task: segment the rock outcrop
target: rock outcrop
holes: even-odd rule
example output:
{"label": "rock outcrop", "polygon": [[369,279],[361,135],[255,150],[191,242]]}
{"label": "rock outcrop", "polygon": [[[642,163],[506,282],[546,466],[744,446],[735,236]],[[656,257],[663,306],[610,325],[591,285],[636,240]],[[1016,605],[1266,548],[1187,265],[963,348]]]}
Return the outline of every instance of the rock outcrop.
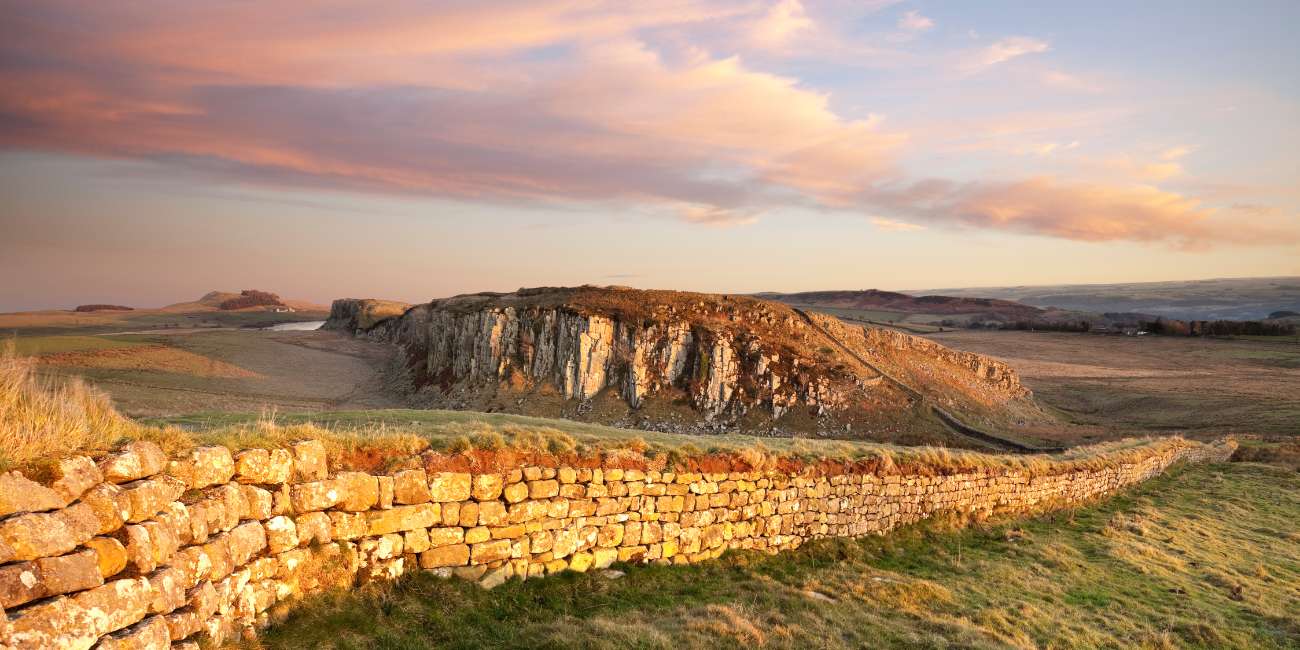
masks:
{"label": "rock outcrop", "polygon": [[[377,321],[370,301],[341,300],[334,303],[330,321],[340,328],[402,347],[412,382],[429,405],[576,417],[596,413],[601,421],[655,429],[704,430],[722,427],[770,431],[838,431],[879,427],[901,429],[914,417],[915,396],[882,380],[881,374],[844,354],[799,313],[782,304],[744,297],[627,289],[582,287],[570,289],[529,289],[510,294],[472,294],[410,307],[399,316]],[[880,350],[903,347],[944,364],[945,369],[1009,401],[1029,398],[1011,369],[986,357],[953,351],[914,337],[891,332],[871,334]]]}

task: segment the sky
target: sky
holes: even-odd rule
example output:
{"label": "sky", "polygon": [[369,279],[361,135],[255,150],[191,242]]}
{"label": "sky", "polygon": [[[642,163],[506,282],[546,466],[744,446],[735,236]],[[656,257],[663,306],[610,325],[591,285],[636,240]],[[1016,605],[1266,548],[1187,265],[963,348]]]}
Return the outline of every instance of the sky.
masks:
{"label": "sky", "polygon": [[0,0],[0,311],[61,308],[97,301],[150,307],[193,299],[211,290],[261,289],[321,303],[341,296],[419,301],[465,292],[590,283],[722,292],[1020,285],[1300,275],[1300,72],[1300,2],[1142,2],[895,2],[891,0],[378,2]]}

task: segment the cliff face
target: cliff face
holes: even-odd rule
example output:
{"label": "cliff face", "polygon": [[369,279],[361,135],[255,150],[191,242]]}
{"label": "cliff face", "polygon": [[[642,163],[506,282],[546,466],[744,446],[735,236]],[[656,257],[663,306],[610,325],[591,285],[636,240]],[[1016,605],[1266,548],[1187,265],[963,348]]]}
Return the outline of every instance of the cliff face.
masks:
{"label": "cliff face", "polygon": [[[917,398],[887,382],[873,369],[848,357],[822,331],[786,305],[749,298],[611,288],[521,290],[512,294],[478,294],[435,301],[360,327],[369,308],[365,301],[337,301],[331,319],[338,327],[402,346],[412,382],[429,405],[573,416],[600,410],[592,419],[653,428],[692,430],[716,428],[839,431],[885,426],[900,429],[910,417]],[[1011,369],[985,358],[952,351],[930,342],[880,337],[880,346],[905,345],[928,354],[946,355],[966,378],[1010,399],[1026,397]]]}

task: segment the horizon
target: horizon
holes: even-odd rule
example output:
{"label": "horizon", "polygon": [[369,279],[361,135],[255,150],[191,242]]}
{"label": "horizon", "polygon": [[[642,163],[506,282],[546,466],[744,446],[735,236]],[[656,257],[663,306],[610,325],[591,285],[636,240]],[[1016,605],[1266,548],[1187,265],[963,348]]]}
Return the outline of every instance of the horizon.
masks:
{"label": "horizon", "polygon": [[81,304],[168,305],[214,290],[258,288],[314,303],[355,296],[420,301],[468,292],[548,285],[611,284],[733,294],[830,290],[840,286],[987,288],[1300,276],[1300,48],[1287,29],[1300,21],[1296,2],[1259,2],[1246,11],[1215,3],[1105,3],[1025,9],[1011,3],[777,1],[574,6],[563,2],[305,7],[295,3],[90,6],[66,0],[34,4],[0,0],[0,275],[0,312],[62,309]]}

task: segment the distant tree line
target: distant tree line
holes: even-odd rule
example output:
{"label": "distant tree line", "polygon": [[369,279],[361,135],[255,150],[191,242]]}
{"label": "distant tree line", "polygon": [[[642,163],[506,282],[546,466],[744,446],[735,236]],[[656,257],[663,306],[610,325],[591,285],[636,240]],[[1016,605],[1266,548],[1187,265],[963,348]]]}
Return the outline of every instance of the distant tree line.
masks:
{"label": "distant tree line", "polygon": [[86,305],[79,305],[73,311],[78,312],[115,311],[132,311],[133,307],[108,304],[88,304]]}
{"label": "distant tree line", "polygon": [[1262,336],[1287,336],[1296,335],[1296,324],[1278,322],[1217,320],[1213,321],[1199,320],[1186,321],[1171,319],[1158,318],[1153,321],[1142,321],[1141,328],[1154,334],[1178,336],[1230,336],[1239,335]]}
{"label": "distant tree line", "polygon": [[259,306],[283,306],[283,303],[278,295],[273,293],[256,290],[243,290],[238,297],[229,299],[224,301],[219,304],[219,309],[224,310],[235,310]]}

